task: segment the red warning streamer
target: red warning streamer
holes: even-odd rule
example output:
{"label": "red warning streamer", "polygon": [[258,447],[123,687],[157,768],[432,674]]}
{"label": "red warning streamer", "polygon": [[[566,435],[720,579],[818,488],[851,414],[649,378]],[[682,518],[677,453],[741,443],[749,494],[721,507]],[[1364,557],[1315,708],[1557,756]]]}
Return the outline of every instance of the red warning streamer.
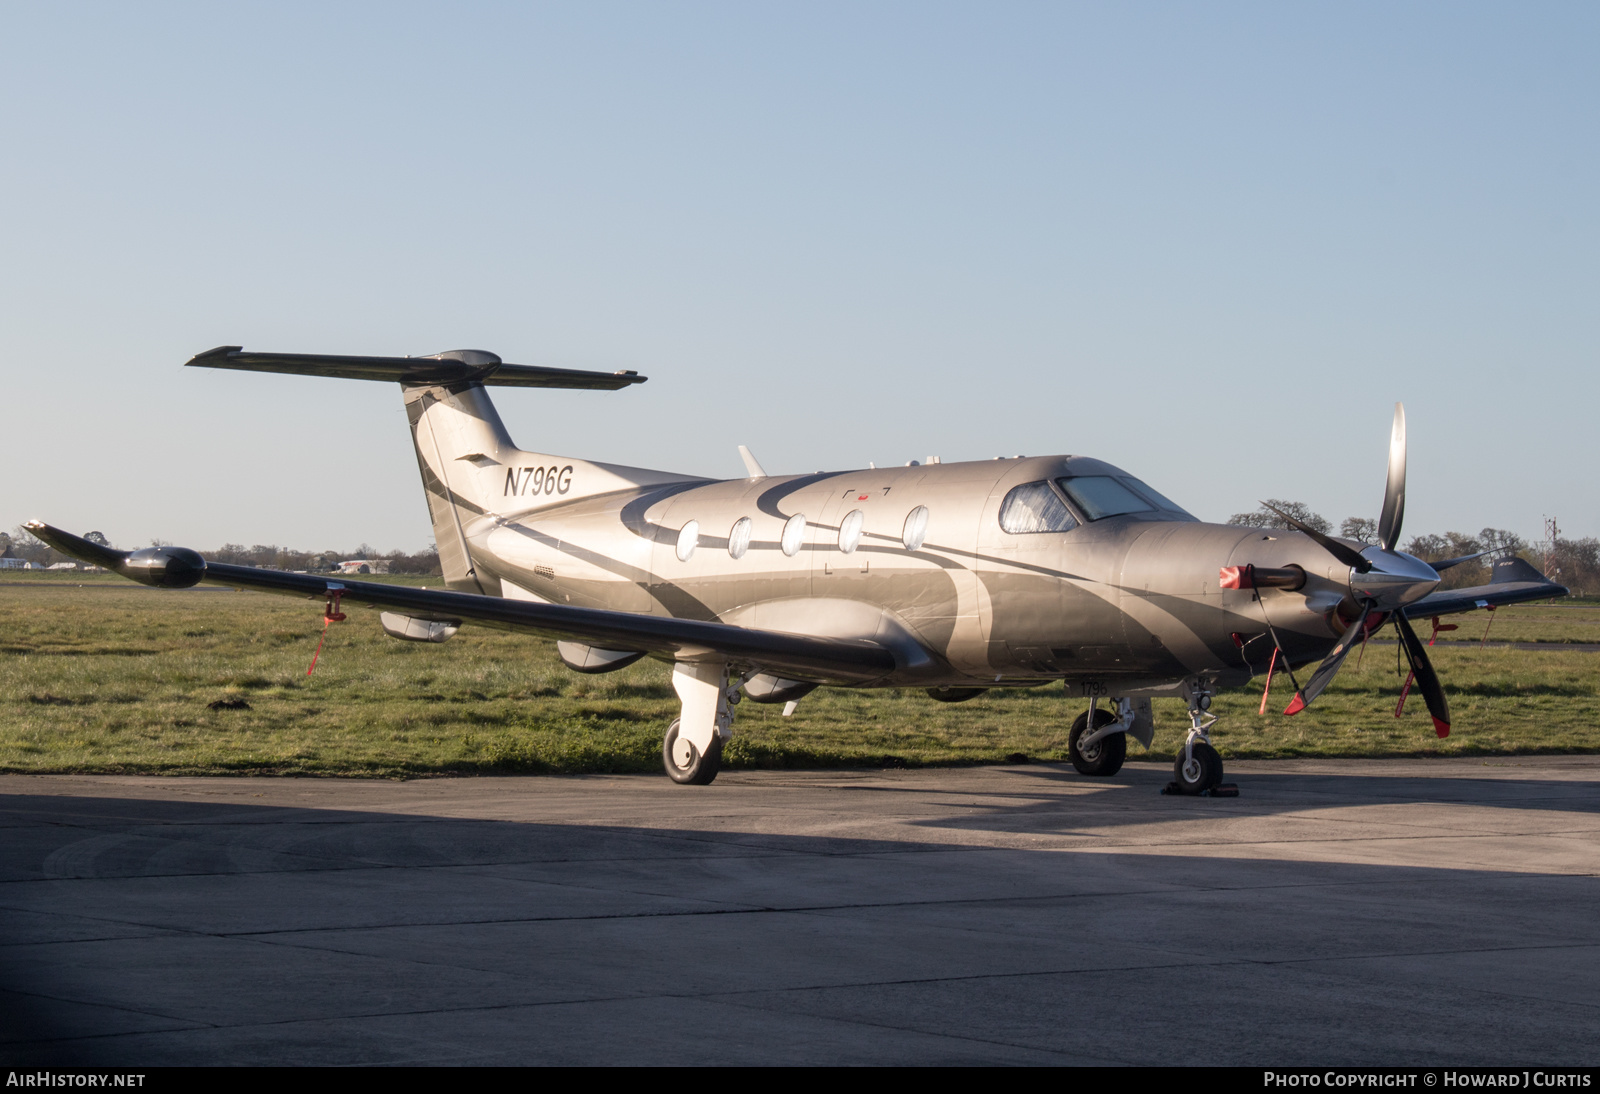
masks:
{"label": "red warning streamer", "polygon": [[346,615],[340,609],[340,602],[344,589],[329,589],[328,598],[325,608],[323,620],[324,625],[317,647],[307,671],[307,676],[311,676],[314,671],[326,637],[328,626],[333,623],[345,621]]}

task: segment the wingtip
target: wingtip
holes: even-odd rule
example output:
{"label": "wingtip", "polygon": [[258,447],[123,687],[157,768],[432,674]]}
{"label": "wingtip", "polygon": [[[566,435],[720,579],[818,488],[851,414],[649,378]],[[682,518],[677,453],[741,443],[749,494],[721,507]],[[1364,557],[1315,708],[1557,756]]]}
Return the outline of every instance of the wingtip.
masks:
{"label": "wingtip", "polygon": [[1286,715],[1294,715],[1305,709],[1307,705],[1302,693],[1297,691],[1294,697],[1283,713]]}
{"label": "wingtip", "polygon": [[1433,721],[1436,732],[1438,738],[1442,739],[1448,737],[1450,730],[1450,724],[1435,717]]}
{"label": "wingtip", "polygon": [[235,345],[225,345],[216,347],[195,355],[185,363],[186,367],[199,365],[203,367],[212,365],[216,361],[225,360],[232,354],[242,352],[243,347]]}

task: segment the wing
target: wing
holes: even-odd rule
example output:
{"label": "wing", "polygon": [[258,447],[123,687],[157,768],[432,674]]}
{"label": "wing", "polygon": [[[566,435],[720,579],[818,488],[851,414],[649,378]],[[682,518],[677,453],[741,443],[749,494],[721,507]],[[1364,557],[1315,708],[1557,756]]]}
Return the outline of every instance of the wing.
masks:
{"label": "wing", "polygon": [[1570,594],[1567,588],[1551,581],[1525,560],[1513,557],[1497,560],[1492,569],[1492,582],[1486,585],[1457,589],[1437,591],[1407,606],[1403,613],[1409,618],[1422,618],[1545,599],[1564,597]]}
{"label": "wing", "polygon": [[28,531],[58,551],[147,584],[181,588],[204,582],[321,600],[337,590],[343,603],[367,604],[434,620],[470,621],[502,629],[527,632],[613,650],[637,651],[686,661],[718,656],[792,679],[821,683],[860,684],[882,679],[897,667],[896,654],[885,645],[864,639],[834,638],[750,629],[727,624],[577,607],[206,562],[198,553],[182,548],[151,548],[130,553],[102,547],[40,522],[29,522]]}

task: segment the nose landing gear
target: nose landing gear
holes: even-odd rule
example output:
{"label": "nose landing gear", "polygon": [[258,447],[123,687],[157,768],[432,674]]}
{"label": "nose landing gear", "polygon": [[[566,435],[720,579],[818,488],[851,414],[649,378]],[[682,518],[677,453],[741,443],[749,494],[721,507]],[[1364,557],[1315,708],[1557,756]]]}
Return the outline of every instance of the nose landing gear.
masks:
{"label": "nose landing gear", "polygon": [[1174,780],[1162,792],[1168,794],[1222,796],[1238,796],[1237,786],[1222,783],[1223,763],[1219,753],[1209,742],[1209,729],[1219,719],[1210,713],[1213,692],[1205,682],[1199,681],[1185,685],[1185,695],[1188,701],[1191,727],[1174,763]]}

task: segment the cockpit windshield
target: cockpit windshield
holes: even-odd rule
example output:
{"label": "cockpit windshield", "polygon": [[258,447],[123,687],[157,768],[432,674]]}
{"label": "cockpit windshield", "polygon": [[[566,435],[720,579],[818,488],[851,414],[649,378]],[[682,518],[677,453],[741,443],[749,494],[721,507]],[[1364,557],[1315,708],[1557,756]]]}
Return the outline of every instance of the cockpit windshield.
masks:
{"label": "cockpit windshield", "polygon": [[1195,517],[1139,480],[1130,476],[1089,475],[1058,479],[1057,483],[1082,513],[1091,521],[1132,513],[1156,513],[1182,520],[1195,521]]}

